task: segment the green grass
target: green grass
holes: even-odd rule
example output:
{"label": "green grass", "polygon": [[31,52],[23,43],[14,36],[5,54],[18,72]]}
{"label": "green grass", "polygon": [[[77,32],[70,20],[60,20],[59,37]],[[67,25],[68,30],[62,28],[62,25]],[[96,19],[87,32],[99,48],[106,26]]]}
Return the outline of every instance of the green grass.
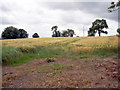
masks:
{"label": "green grass", "polygon": [[39,67],[37,70],[39,73],[52,73],[52,75],[57,75],[62,73],[62,70],[67,69],[70,67],[67,65],[55,63],[53,64],[52,64],[48,66]]}
{"label": "green grass", "polygon": [[17,66],[23,64],[24,64],[35,59],[40,58],[38,55],[32,54],[25,54],[21,56],[21,57],[13,59],[14,60],[10,60],[12,61],[10,62],[5,63],[13,66]]}
{"label": "green grass", "polygon": [[55,64],[53,64],[50,66],[54,69],[63,69],[68,67],[66,65],[54,63]]}
{"label": "green grass", "polygon": [[52,71],[54,72],[51,74],[56,75],[62,74],[62,70],[54,70],[56,71]]}
{"label": "green grass", "polygon": [[10,62],[14,59],[19,58],[22,56],[22,52],[18,49],[11,47],[4,46],[3,48],[2,46],[2,60],[3,64],[6,63]]}
{"label": "green grass", "polygon": [[11,65],[15,66],[23,64],[35,59],[40,58],[45,58],[54,57],[58,57],[60,54],[61,52],[62,54],[63,50],[59,48],[53,49],[49,47],[47,47],[39,46],[38,48],[38,46],[34,48],[19,48],[7,47],[3,47],[2,50],[2,61],[4,65]]}
{"label": "green grass", "polygon": [[[104,57],[113,56],[117,55],[117,46],[116,48],[114,47],[109,48],[107,47],[102,48],[98,49],[95,49],[94,52],[90,53],[79,54],[77,53],[73,53],[71,50],[72,47],[66,47],[66,49],[64,50],[60,47],[62,46],[57,47],[56,45],[56,47],[52,46],[45,47],[43,46],[39,46],[38,48],[38,46],[34,48],[30,48],[24,49],[22,48],[18,49],[11,47],[3,47],[2,57],[3,63],[3,64],[8,65],[6,64],[15,66],[23,64],[35,59],[40,58],[59,57],[64,57],[74,60],[80,60],[82,58],[97,57]],[[62,47],[64,47],[63,44]],[[57,66],[56,63],[55,66]]]}

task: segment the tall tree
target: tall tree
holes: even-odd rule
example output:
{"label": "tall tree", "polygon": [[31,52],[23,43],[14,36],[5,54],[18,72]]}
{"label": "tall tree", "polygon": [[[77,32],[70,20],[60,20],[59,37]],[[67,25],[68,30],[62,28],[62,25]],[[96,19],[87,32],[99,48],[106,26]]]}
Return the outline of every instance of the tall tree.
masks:
{"label": "tall tree", "polygon": [[120,9],[120,0],[117,1],[119,2],[114,3],[116,2],[111,2],[111,6],[108,7],[108,11],[111,12],[115,11],[119,9]]}
{"label": "tall tree", "polygon": [[10,27],[5,28],[3,32],[2,33],[1,37],[4,39],[14,39],[19,38],[19,36],[20,34],[18,29],[12,26],[8,26]]}
{"label": "tall tree", "polygon": [[55,31],[57,32],[53,33],[52,37],[61,37],[61,32],[59,31]]}
{"label": "tall tree", "polygon": [[20,38],[28,38],[28,35],[27,31],[26,31],[23,29],[19,29],[20,34],[19,37]]}
{"label": "tall tree", "polygon": [[36,33],[35,33],[31,36],[34,38],[39,38],[39,35]]}
{"label": "tall tree", "polygon": [[106,20],[102,19],[103,20],[97,19],[92,23],[92,27],[89,29],[88,34],[88,35],[92,34],[90,35],[95,35],[98,31],[98,33],[100,37],[102,32],[103,33],[107,34],[108,32],[103,30],[105,27],[107,30],[108,26]]}
{"label": "tall tree", "polygon": [[96,31],[91,28],[89,28],[88,35],[89,36],[95,36]]}
{"label": "tall tree", "polygon": [[118,28],[117,31],[120,36],[120,28]]}
{"label": "tall tree", "polygon": [[63,38],[64,37],[68,37],[69,35],[68,31],[67,30],[63,30],[62,33]]}
{"label": "tall tree", "polygon": [[53,31],[53,35],[57,35],[57,32],[58,26],[54,26],[50,29]]}
{"label": "tall tree", "polygon": [[70,29],[67,29],[68,33],[70,37],[74,37],[72,36],[76,34],[75,33],[74,30]]}

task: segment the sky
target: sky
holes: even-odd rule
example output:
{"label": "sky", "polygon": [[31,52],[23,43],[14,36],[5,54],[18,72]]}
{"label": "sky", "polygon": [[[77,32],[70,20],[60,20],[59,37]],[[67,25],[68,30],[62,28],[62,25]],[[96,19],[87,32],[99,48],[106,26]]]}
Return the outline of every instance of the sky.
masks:
{"label": "sky", "polygon": [[[40,37],[51,37],[52,35],[51,27],[56,25],[58,26],[58,30],[62,31],[68,29],[73,29],[75,32],[77,37],[78,36],[87,36],[89,28],[92,26],[92,22],[96,20],[97,19],[105,19],[107,22],[109,28],[108,29],[104,29],[108,31],[108,34],[102,34],[102,36],[107,36],[116,35],[117,33],[116,31],[118,27],[118,12],[116,11],[112,13],[108,13],[107,9],[110,5],[110,3],[112,0],[78,0],[44,0],[45,1],[41,0],[0,0],[0,27],[0,35],[5,28],[9,26],[13,26],[19,29],[24,29],[28,32],[29,36],[30,39],[34,33],[38,33]],[[98,36],[98,34],[95,35]],[[116,1],[118,0],[113,0]],[[84,33],[83,31],[84,29]]]}

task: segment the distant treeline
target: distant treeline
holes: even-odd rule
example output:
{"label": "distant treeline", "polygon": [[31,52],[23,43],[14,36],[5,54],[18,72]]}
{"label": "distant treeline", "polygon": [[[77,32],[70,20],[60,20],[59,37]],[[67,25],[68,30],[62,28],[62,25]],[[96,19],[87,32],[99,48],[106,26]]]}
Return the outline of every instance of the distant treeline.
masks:
{"label": "distant treeline", "polygon": [[[22,29],[19,29],[15,27],[11,26],[10,26],[6,28],[5,28],[1,35],[1,39],[11,39],[24,38],[28,38],[29,35],[26,30]],[[36,33],[35,33],[31,36],[34,38],[38,38],[40,36]]]}
{"label": "distant treeline", "polygon": [[[10,26],[6,28],[5,28],[1,35],[1,39],[11,39],[24,38],[28,38],[29,35],[26,30],[22,29],[19,29],[15,27],[11,26]],[[103,30],[105,27],[107,30],[108,26],[106,20],[102,19],[103,20],[97,19],[91,24],[93,25],[89,28],[88,32],[88,36],[95,36],[95,35],[97,32],[99,36],[101,36],[101,32],[102,33],[108,34],[108,32]],[[54,26],[50,29],[53,31],[52,37],[74,37],[72,36],[76,35],[73,29],[62,30],[64,31],[60,32],[58,29],[58,26]],[[35,33],[31,36],[34,38],[39,38],[39,37],[38,33]],[[118,28],[117,31],[120,36],[120,28]]]}

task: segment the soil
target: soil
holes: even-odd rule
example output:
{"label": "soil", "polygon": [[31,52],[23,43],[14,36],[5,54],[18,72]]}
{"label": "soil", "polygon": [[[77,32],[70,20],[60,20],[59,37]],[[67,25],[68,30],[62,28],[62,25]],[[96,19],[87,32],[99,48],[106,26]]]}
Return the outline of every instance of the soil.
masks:
{"label": "soil", "polygon": [[[3,78],[2,87],[5,88],[118,88],[118,84],[120,79],[118,73],[118,58],[114,56],[115,57],[99,58],[85,58],[78,60],[69,60],[65,58],[61,57],[62,58],[57,58],[56,57],[55,62],[49,62],[51,63],[46,62],[46,59],[40,59],[34,60],[22,65],[13,67],[14,66],[4,66],[2,67],[3,73],[2,72]],[[61,69],[61,73],[56,74],[52,74],[54,70],[49,72],[39,72],[39,69],[52,65],[54,63],[56,63],[66,65],[69,67],[67,68]]]}

